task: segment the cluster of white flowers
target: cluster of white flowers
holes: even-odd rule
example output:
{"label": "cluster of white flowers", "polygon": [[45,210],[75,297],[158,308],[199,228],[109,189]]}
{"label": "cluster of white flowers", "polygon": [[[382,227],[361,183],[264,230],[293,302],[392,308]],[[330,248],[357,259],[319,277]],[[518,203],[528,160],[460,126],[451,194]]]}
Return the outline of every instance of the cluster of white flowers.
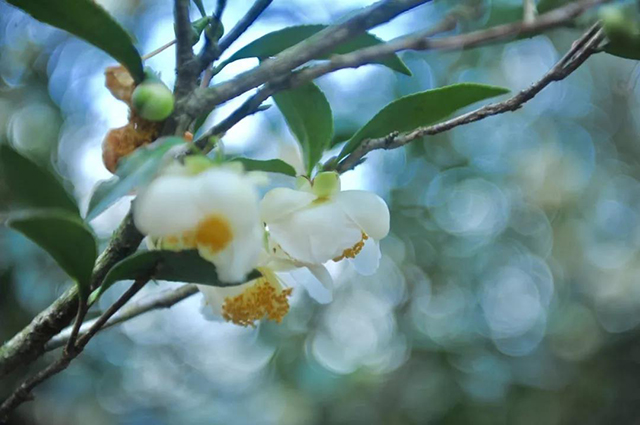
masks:
{"label": "cluster of white flowers", "polygon": [[134,205],[134,224],[149,238],[151,247],[172,250],[197,249],[201,256],[215,265],[220,281],[228,283],[243,282],[249,272],[256,268],[261,274],[260,278],[236,286],[222,287],[200,286],[207,302],[224,319],[243,326],[252,325],[263,318],[280,322],[289,310],[288,298],[293,290],[286,287],[277,273],[291,272],[305,267],[329,291],[332,287],[332,278],[323,265],[329,261],[351,261],[357,271],[363,274],[372,274],[377,269],[380,257],[379,242],[389,232],[389,210],[384,201],[374,193],[356,190],[341,191],[339,175],[334,172],[321,172],[312,180],[298,176],[296,189],[278,188],[268,191],[260,201],[255,173],[245,173],[237,163],[214,164],[204,157],[187,157],[183,163],[170,166],[138,195]]}

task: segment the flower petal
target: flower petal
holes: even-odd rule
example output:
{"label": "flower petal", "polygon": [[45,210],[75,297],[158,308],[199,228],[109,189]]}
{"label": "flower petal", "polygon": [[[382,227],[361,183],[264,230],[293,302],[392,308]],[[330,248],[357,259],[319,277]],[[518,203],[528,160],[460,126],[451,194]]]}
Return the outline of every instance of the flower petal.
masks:
{"label": "flower petal", "polygon": [[304,191],[295,190],[287,188],[276,188],[266,193],[260,204],[260,208],[261,218],[263,222],[268,223],[281,219],[292,213],[301,209],[311,204],[317,197],[311,193]]}
{"label": "flower petal", "polygon": [[242,233],[246,231],[253,231],[254,226],[259,226],[258,193],[251,179],[230,169],[217,167],[208,170],[195,177],[194,189],[198,206],[201,210],[203,215],[218,214],[226,218],[229,222],[234,234]]}
{"label": "flower petal", "polygon": [[319,264],[318,266],[302,267],[289,272],[290,277],[299,285],[303,286],[310,296],[320,303],[325,304],[331,302],[333,297],[333,279],[325,267]]}
{"label": "flower petal", "polygon": [[[160,176],[153,181],[143,190],[139,194],[135,200],[133,206],[134,221],[138,229],[144,234],[158,237],[179,234],[195,227],[202,217],[200,212],[195,203],[196,196],[190,177],[176,175]],[[175,206],[180,206],[179,211]]]}
{"label": "flower petal", "polygon": [[275,222],[267,222],[271,238],[282,247],[285,252],[295,260],[308,264],[322,264],[327,261],[340,256],[344,250],[353,247],[362,237],[361,231],[357,226],[342,210],[339,206],[332,202],[327,201],[308,207],[286,217],[286,219]]}
{"label": "flower petal", "polygon": [[362,250],[352,259],[348,259],[358,273],[365,276],[373,275],[377,271],[380,262],[381,254],[378,242],[372,238],[366,239]]}
{"label": "flower petal", "polygon": [[261,228],[256,228],[253,233],[238,236],[233,239],[229,246],[219,252],[215,253],[210,250],[205,246],[197,246],[201,256],[214,264],[220,281],[228,283],[234,283],[241,282],[245,279],[247,274],[257,266],[261,250],[262,236]]}
{"label": "flower petal", "polygon": [[341,206],[346,214],[368,235],[374,239],[378,240],[382,239],[388,234],[390,225],[390,216],[388,207],[384,200],[374,193],[368,191],[356,190],[349,190],[337,193],[334,197],[335,201]]}

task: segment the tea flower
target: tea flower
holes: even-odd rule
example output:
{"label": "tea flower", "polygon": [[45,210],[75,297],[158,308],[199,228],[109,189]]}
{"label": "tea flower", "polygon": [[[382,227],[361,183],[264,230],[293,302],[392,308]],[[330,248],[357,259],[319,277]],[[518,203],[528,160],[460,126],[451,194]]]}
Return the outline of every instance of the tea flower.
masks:
{"label": "tea flower", "polygon": [[[284,259],[263,249],[260,256],[259,265],[257,269],[263,276],[241,285],[229,287],[218,287],[198,285],[199,290],[203,293],[207,305],[212,309],[214,314],[221,317],[225,320],[241,326],[254,326],[256,321],[264,319],[270,320],[280,323],[289,310],[288,298],[294,290],[286,286],[284,277],[280,273],[291,274],[292,279],[300,283],[293,273],[301,272],[306,268],[319,284],[312,290],[319,302],[328,302],[332,283],[331,276],[322,265],[303,267],[288,259]],[[312,283],[305,279],[305,283]]]}
{"label": "tea flower", "polygon": [[206,302],[213,310],[214,314],[219,315],[227,321],[243,326],[255,326],[256,321],[266,319],[280,323],[290,308],[288,298],[292,292],[292,288],[285,288],[273,270],[267,267],[259,267],[258,270],[263,276],[238,286],[224,287],[217,287],[198,285],[199,290],[203,293]]}
{"label": "tea flower", "polygon": [[292,260],[304,264],[321,264],[329,260],[339,261],[345,258],[352,259],[357,271],[363,274],[372,274],[378,267],[380,255],[378,241],[389,233],[389,211],[385,202],[377,195],[367,191],[357,190],[341,191],[339,176],[332,172],[321,173],[311,182],[303,179],[299,180],[299,189],[276,188],[266,194],[260,205],[262,220],[267,226],[270,237]]}
{"label": "tea flower", "polygon": [[258,196],[253,180],[235,167],[216,166],[200,161],[193,161],[190,167],[170,167],[166,173],[158,177],[138,195],[134,203],[134,221],[139,231],[157,241],[156,246],[163,249],[176,250],[197,249],[202,257],[210,261],[216,266],[219,279],[224,282],[241,282],[250,271],[257,265],[264,231],[259,221]]}

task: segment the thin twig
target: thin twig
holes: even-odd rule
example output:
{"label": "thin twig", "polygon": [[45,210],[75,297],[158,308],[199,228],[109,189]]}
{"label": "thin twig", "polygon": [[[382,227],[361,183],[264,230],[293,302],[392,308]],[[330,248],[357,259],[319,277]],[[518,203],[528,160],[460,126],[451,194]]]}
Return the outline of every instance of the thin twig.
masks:
{"label": "thin twig", "polygon": [[7,419],[8,414],[24,402],[32,399],[31,391],[41,383],[58,373],[67,368],[71,361],[81,353],[86,345],[91,339],[113,315],[147,283],[148,279],[139,279],[112,305],[95,321],[87,333],[81,336],[71,350],[65,350],[60,358],[32,377],[23,382],[0,406],[0,423],[4,423]]}
{"label": "thin twig", "polygon": [[282,52],[272,59],[268,59],[255,69],[245,72],[230,80],[210,88],[196,91],[185,106],[186,112],[192,117],[196,117],[211,110],[216,106],[276,78],[280,77],[311,60],[329,52],[336,46],[362,34],[369,29],[378,25],[389,21],[399,15],[429,1],[430,0],[386,0],[366,9],[343,23],[331,26],[319,32],[302,42]]}
{"label": "thin twig", "polygon": [[81,326],[87,313],[88,309],[87,303],[84,297],[78,295],[78,309],[75,321],[65,349],[66,353],[72,351],[78,335]]}
{"label": "thin twig", "polygon": [[271,4],[273,0],[257,0],[243,17],[236,24],[220,41],[217,46],[217,50],[214,55],[210,60],[207,58],[200,60],[204,63],[200,65],[206,67],[206,70],[201,82],[201,87],[208,87],[213,77],[216,73],[210,63],[215,61],[252,25],[267,7]]}
{"label": "thin twig", "polygon": [[[101,331],[139,316],[153,310],[164,308],[169,308],[181,301],[197,293],[198,290],[196,285],[188,284],[172,290],[166,290],[146,300],[142,300],[139,302],[121,310],[105,323],[100,330]],[[70,338],[68,327],[67,330],[62,332],[55,337],[51,339],[45,347],[45,351],[51,351],[64,345]],[[91,321],[84,324],[80,330],[80,335],[84,335],[95,321]]]}
{"label": "thin twig", "polygon": [[591,0],[571,5],[546,14],[542,16],[532,24],[528,24],[520,22],[498,26],[490,29],[453,37],[438,39],[429,39],[436,35],[453,30],[457,25],[459,16],[455,13],[449,15],[434,27],[409,37],[402,37],[384,44],[362,49],[343,55],[335,55],[327,62],[310,66],[301,70],[272,81],[263,87],[225,120],[202,135],[196,143],[203,146],[209,137],[222,134],[242,119],[255,112],[263,101],[279,90],[297,87],[328,73],[333,72],[339,69],[356,67],[370,63],[401,50],[416,48],[427,49],[427,45],[439,46],[452,48],[456,44],[446,40],[454,39],[458,40],[458,48],[463,48],[470,44],[477,45],[496,40],[496,34],[501,34],[500,37],[509,37],[519,34],[527,34],[562,25],[593,5],[608,0]]}
{"label": "thin twig", "polygon": [[213,136],[221,136],[227,131],[243,119],[259,111],[262,104],[274,91],[270,86],[265,86],[248,99],[239,107],[226,118],[207,131],[194,142],[198,148],[205,149],[207,145],[209,138]]}
{"label": "thin twig", "polygon": [[225,36],[219,42],[220,55],[225,51],[249,28],[272,2],[274,0],[257,0],[247,12]]}
{"label": "thin twig", "polygon": [[374,46],[358,50],[347,54],[334,56],[327,62],[308,67],[291,75],[288,86],[298,86],[326,74],[340,69],[353,68],[368,64],[392,54],[405,50],[414,50],[418,51],[431,50],[461,50],[506,40],[521,35],[533,34],[545,30],[561,26],[578,16],[591,7],[610,0],[589,0],[581,2],[573,3],[540,16],[532,23],[519,22],[497,26],[484,30],[454,36],[432,39],[433,29],[413,35],[396,39],[382,45]]}
{"label": "thin twig", "polygon": [[143,61],[145,61],[162,52],[176,43],[175,39],[158,48],[149,53],[146,54],[141,57]]}
{"label": "thin twig", "polygon": [[351,169],[360,162],[368,152],[378,149],[392,149],[400,147],[422,137],[441,133],[462,125],[478,121],[490,116],[517,110],[525,103],[533,98],[552,82],[563,80],[578,68],[589,57],[598,51],[598,46],[605,39],[598,23],[587,31],[580,39],[576,41],[566,55],[546,74],[539,80],[526,89],[521,91],[514,96],[502,102],[488,105],[441,123],[430,126],[419,128],[408,133],[400,134],[396,132],[380,138],[366,140],[357,148],[337,165],[336,170],[341,173]]}

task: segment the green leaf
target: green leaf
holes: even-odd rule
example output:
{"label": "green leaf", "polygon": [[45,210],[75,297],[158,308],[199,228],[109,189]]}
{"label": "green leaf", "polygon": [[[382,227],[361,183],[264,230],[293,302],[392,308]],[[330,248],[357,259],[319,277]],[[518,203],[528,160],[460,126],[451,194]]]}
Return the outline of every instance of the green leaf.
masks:
{"label": "green leaf", "polygon": [[90,200],[86,219],[91,220],[98,216],[122,197],[128,194],[136,188],[147,184],[156,174],[163,163],[164,156],[173,146],[184,144],[185,140],[178,137],[163,137],[153,143],[139,148],[125,158],[121,159],[116,170],[115,176],[110,179],[97,184]]}
{"label": "green leaf", "polygon": [[311,174],[314,167],[321,158],[324,150],[328,148],[333,132],[333,118],[330,106],[322,91],[314,83],[309,83],[300,87],[275,94],[273,98],[276,104],[282,113],[292,133],[300,144],[302,149],[307,173]]}
{"label": "green leaf", "polygon": [[59,210],[40,210],[31,211],[9,219],[6,223],[9,227],[18,231],[44,249],[58,264],[67,274],[77,282],[80,295],[85,296],[90,285],[92,272],[97,255],[96,241],[93,233],[80,218],[65,211]]}
{"label": "green leaf", "polygon": [[263,160],[258,160],[241,157],[237,157],[230,160],[233,161],[242,163],[246,171],[262,171],[266,172],[279,173],[294,177],[296,176],[296,172],[293,166],[279,159]]}
{"label": "green leaf", "polygon": [[[178,282],[182,282],[221,287],[235,286],[244,282],[230,283],[223,283],[218,279],[215,266],[201,257],[196,250],[174,251],[155,250],[151,251],[141,251],[134,254],[117,263],[107,274],[100,288],[91,295],[89,302],[93,302],[98,298],[117,281],[144,278]],[[247,276],[247,281],[257,278],[261,276],[259,272],[254,271]]]}
{"label": "green leaf", "polygon": [[134,46],[130,35],[115,21],[111,15],[93,0],[6,0],[11,4],[25,11],[38,20],[66,31],[83,39],[109,54],[127,68],[136,82],[143,81],[143,70],[142,61],[138,52]]}
{"label": "green leaf", "polygon": [[446,118],[457,110],[482,100],[503,94],[508,93],[508,89],[493,86],[471,83],[461,83],[405,96],[390,103],[381,110],[352,137],[343,148],[339,155],[340,160],[356,149],[363,140],[367,139],[383,137],[395,131],[402,132],[410,131],[422,126],[432,125]]}
{"label": "green leaf", "polygon": [[6,144],[0,144],[0,169],[3,179],[18,202],[29,208],[52,208],[65,210],[79,216],[78,207],[74,198],[65,189],[57,176],[48,170],[41,167]]}
{"label": "green leaf", "polygon": [[[320,24],[318,25],[313,25],[291,26],[278,31],[272,32],[256,40],[239,50],[223,63],[224,65],[240,59],[250,58],[254,57],[263,58],[273,57],[284,50],[297,44],[323,30],[329,26]],[[319,57],[316,59],[329,59],[332,55],[339,54],[345,54],[363,48],[385,43],[376,36],[366,33],[343,44],[338,46],[330,52]],[[400,73],[411,76],[411,72],[400,58],[395,54],[375,62]]]}

